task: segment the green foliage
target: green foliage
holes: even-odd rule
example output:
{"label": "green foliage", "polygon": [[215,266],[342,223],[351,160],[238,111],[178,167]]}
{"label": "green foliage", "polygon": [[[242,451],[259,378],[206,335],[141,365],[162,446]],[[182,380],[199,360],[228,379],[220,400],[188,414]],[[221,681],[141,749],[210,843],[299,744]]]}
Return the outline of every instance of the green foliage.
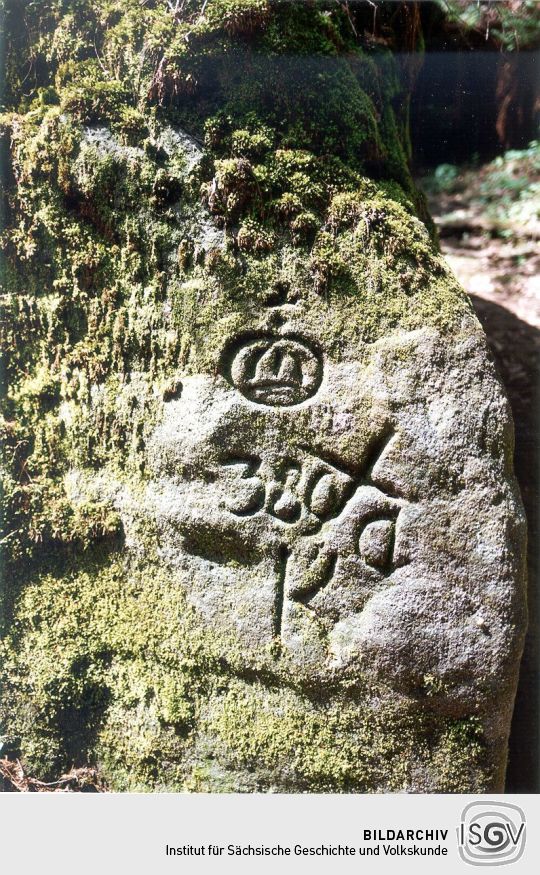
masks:
{"label": "green foliage", "polygon": [[453,193],[462,191],[466,188],[470,192],[469,209],[496,233],[504,237],[536,234],[540,221],[540,142],[532,141],[526,149],[508,151],[480,168],[458,168],[451,165],[439,165],[433,174],[422,181],[426,191],[437,193],[444,192],[451,197]]}
{"label": "green foliage", "polygon": [[523,206],[526,200],[538,198],[538,179],[540,175],[540,141],[532,141],[525,150],[509,150],[503,155],[496,158],[489,166],[480,184],[480,191],[487,203],[502,198],[502,208],[508,207],[517,201]]}
{"label": "green foliage", "polygon": [[447,164],[442,164],[436,167],[434,174],[434,190],[439,192],[450,191],[452,188],[458,175],[458,169],[455,165]]}
{"label": "green foliage", "polygon": [[539,47],[540,43],[540,23],[537,0],[436,0],[450,20],[456,23],[464,29],[474,30],[483,35],[486,40],[490,39],[509,52]]}

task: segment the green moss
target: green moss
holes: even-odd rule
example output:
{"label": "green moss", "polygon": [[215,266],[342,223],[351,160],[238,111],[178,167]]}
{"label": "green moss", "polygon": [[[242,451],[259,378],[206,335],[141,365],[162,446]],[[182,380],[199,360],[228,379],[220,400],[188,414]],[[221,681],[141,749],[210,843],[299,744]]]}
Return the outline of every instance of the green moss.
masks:
{"label": "green moss", "polygon": [[22,757],[26,769],[45,779],[73,765],[96,761],[111,789],[228,790],[223,775],[243,775],[244,789],[305,789],[336,792],[368,790],[375,785],[398,791],[414,786],[414,768],[452,753],[437,790],[465,790],[473,782],[480,793],[486,779],[482,770],[484,747],[479,725],[436,717],[427,710],[422,714],[412,702],[391,700],[386,690],[366,690],[360,695],[337,689],[330,702],[288,682],[285,667],[272,678],[268,666],[242,680],[244,661],[241,646],[200,626],[194,611],[186,604],[178,579],[150,561],[128,563],[116,553],[100,549],[65,562],[60,570],[43,571],[32,581],[12,581],[13,604],[10,631],[2,645],[4,699],[1,711],[8,747]]}
{"label": "green moss", "polygon": [[[105,129],[90,134],[54,106],[24,118],[12,117],[13,165],[19,186],[12,198],[13,221],[4,236],[9,266],[4,306],[6,331],[5,370],[9,388],[3,407],[9,460],[4,483],[8,512],[8,544],[16,557],[35,550],[35,545],[54,536],[69,542],[80,537],[80,525],[67,507],[62,478],[72,465],[95,468],[106,465],[144,475],[146,441],[160,408],[154,387],[178,378],[178,371],[215,370],[225,327],[232,329],[277,283],[295,289],[297,298],[325,295],[328,307],[324,331],[332,345],[338,333],[357,332],[357,341],[370,342],[397,327],[408,329],[430,325],[446,330],[456,327],[468,308],[405,193],[394,182],[388,190],[333,159],[321,160],[307,150],[270,149],[259,164],[242,157],[215,159],[213,183],[204,183],[210,207],[226,225],[236,216],[240,223],[226,232],[225,245],[197,251],[197,198],[197,176],[206,171],[204,161],[189,174],[180,153],[169,154],[159,144],[160,128],[152,121],[151,149],[126,146]],[[57,525],[63,513],[75,528]],[[263,133],[264,150],[271,140]],[[246,141],[241,130],[235,142]]]}
{"label": "green moss", "polygon": [[236,238],[237,244],[240,250],[248,252],[259,252],[271,251],[275,246],[276,240],[274,235],[262,225],[252,220],[245,220],[240,227]]}

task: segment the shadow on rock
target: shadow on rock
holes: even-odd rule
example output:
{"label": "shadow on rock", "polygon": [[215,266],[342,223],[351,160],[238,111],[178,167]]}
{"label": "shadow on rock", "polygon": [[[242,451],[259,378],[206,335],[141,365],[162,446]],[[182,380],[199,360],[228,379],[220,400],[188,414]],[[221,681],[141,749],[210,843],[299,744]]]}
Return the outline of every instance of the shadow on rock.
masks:
{"label": "shadow on rock", "polygon": [[516,434],[515,469],[528,521],[528,587],[529,625],[521,667],[519,683],[511,732],[506,791],[517,793],[536,793],[540,788],[538,738],[540,681],[538,663],[538,647],[539,605],[537,587],[539,540],[539,522],[538,503],[540,484],[540,331],[521,320],[504,307],[479,297],[471,296],[476,313],[484,329],[512,408]]}

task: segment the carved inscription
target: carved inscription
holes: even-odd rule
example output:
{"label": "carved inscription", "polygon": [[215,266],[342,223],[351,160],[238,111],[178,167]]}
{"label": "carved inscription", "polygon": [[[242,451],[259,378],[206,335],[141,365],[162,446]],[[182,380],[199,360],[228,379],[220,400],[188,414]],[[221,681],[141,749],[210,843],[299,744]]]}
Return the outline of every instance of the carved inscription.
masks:
{"label": "carved inscription", "polygon": [[226,473],[228,492],[225,507],[230,514],[239,518],[267,516],[277,528],[281,542],[276,563],[275,634],[280,636],[287,599],[294,600],[310,610],[316,596],[333,582],[341,563],[354,561],[369,574],[371,580],[382,580],[395,570],[394,551],[396,527],[404,500],[379,487],[374,471],[393,436],[384,435],[374,447],[361,471],[344,470],[339,463],[325,459],[302,448],[282,458],[266,455],[224,456],[223,469]]}
{"label": "carved inscription", "polygon": [[322,355],[314,344],[304,338],[266,334],[253,334],[235,338],[225,349],[222,360],[222,371],[227,380],[251,401],[258,404],[286,407],[301,403],[315,395],[321,383],[323,372]]}

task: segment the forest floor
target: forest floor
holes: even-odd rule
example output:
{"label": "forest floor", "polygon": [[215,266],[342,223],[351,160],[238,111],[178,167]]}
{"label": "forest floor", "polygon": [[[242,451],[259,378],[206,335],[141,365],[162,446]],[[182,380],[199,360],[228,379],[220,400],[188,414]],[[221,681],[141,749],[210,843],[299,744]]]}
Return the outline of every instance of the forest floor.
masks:
{"label": "forest floor", "polygon": [[452,165],[442,165],[431,175],[420,180],[427,193],[429,207],[438,229],[443,252],[455,273],[470,294],[502,306],[530,326],[540,329],[540,146],[534,143],[527,150],[511,151],[484,166],[459,169]]}
{"label": "forest floor", "polygon": [[74,768],[53,782],[44,782],[27,775],[19,759],[11,759],[5,757],[0,759],[0,792],[105,792],[105,787],[96,768],[92,767]]}
{"label": "forest floor", "polygon": [[538,759],[539,715],[539,602],[536,587],[540,546],[539,508],[540,480],[540,151],[537,143],[527,150],[509,153],[482,167],[464,168],[443,165],[432,175],[421,180],[428,197],[429,209],[438,229],[442,251],[454,272],[471,297],[477,316],[482,324],[511,405],[515,426],[515,469],[528,522],[529,629],[522,664],[510,744],[507,792],[539,792],[540,772]]}

